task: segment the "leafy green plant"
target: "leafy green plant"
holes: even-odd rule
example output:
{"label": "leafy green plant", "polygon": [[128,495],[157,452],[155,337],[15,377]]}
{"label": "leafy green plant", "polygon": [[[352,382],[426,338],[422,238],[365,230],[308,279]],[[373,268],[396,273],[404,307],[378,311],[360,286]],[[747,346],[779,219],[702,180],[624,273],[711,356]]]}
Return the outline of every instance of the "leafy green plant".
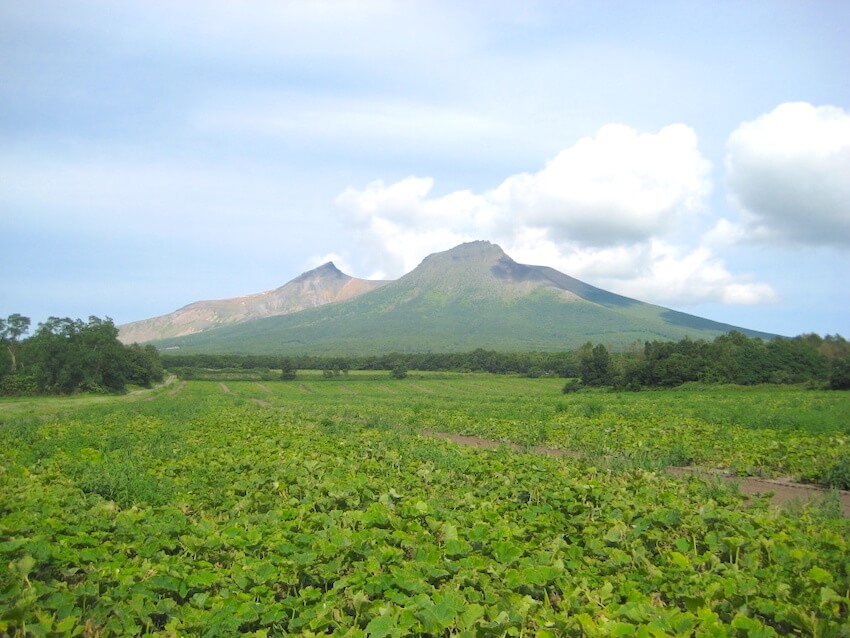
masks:
{"label": "leafy green plant", "polygon": [[845,452],[833,463],[826,469],[823,475],[822,482],[826,485],[833,488],[845,490],[850,490],[850,453]]}
{"label": "leafy green plant", "polygon": [[562,388],[562,394],[569,394],[574,393],[582,389],[583,385],[580,379],[576,378],[572,378],[565,382]]}
{"label": "leafy green plant", "polygon": [[[838,430],[801,433],[800,427],[773,426],[760,433],[743,406],[736,422],[714,423],[685,412],[728,402],[764,406],[759,416],[785,413],[777,406],[791,400],[799,411],[820,404],[829,429],[831,393],[774,396],[758,388],[747,394],[718,390],[702,404],[688,391],[650,393],[652,397],[580,394],[565,401],[558,392],[561,380],[458,375],[390,384],[385,376],[353,376],[344,383],[324,383],[319,374],[296,383],[230,382],[225,394],[217,382],[190,381],[176,396],[166,391],[94,404],[56,401],[52,418],[7,419],[0,431],[0,575],[0,635],[350,635],[354,636],[515,635],[841,635],[846,628],[850,521],[804,504],[790,514],[769,506],[766,499],[746,500],[722,483],[672,480],[652,468],[709,442],[703,453],[731,459],[735,448],[770,467],[799,448],[811,464],[845,445]],[[555,458],[517,452],[510,446],[483,450],[417,434],[424,427],[520,442],[545,432],[546,442],[600,451],[600,458]],[[280,408],[272,409],[249,400],[260,397]],[[30,409],[49,410],[49,404],[33,402]]]}

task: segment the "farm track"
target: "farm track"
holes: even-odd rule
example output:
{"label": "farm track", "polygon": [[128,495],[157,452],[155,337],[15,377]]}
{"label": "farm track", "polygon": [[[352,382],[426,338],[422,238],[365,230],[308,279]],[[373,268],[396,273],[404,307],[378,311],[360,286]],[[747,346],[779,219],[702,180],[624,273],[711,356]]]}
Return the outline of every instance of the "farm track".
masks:
{"label": "farm track", "polygon": [[172,390],[168,392],[169,396],[174,396],[184,389],[186,385],[187,381],[182,381]]}
{"label": "farm track", "polygon": [[170,375],[161,383],[154,386],[150,388],[145,388],[137,390],[132,391],[127,394],[128,397],[143,395],[155,390],[172,385],[176,381],[177,377],[174,375]]}
{"label": "farm track", "polygon": [[[738,486],[742,494],[747,496],[770,495],[772,502],[778,505],[792,505],[821,500],[828,496],[833,491],[814,485],[799,483],[785,479],[772,479],[735,476],[723,471],[690,466],[688,467],[668,467],[667,472],[676,477],[694,476],[704,479],[718,479]],[[427,430],[422,430],[421,435],[447,440],[457,444],[475,447],[481,449],[496,449],[504,446],[518,452],[527,451],[537,454],[556,457],[580,458],[586,456],[577,451],[538,446],[527,448],[514,443],[508,443],[480,437]],[[841,512],[846,517],[850,517],[850,491],[842,490],[835,490],[838,496]]]}

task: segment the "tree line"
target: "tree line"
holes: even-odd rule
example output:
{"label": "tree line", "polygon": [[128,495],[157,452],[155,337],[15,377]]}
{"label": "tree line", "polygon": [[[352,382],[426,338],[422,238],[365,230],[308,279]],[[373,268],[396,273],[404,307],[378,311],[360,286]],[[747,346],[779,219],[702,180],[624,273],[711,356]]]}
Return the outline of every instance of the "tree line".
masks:
{"label": "tree line", "polygon": [[163,378],[163,368],[185,371],[188,378],[193,370],[281,370],[280,379],[293,379],[299,369],[323,370],[329,377],[347,374],[349,370],[388,371],[452,371],[574,378],[564,388],[565,392],[585,386],[635,390],[656,387],[672,387],[690,382],[750,385],[762,383],[818,383],[837,389],[850,389],[850,344],[841,335],[821,337],[814,334],[765,341],[732,331],[712,340],[648,341],[619,352],[609,350],[605,345],[588,343],[576,351],[546,352],[501,352],[479,348],[468,352],[444,353],[395,353],[367,356],[189,354],[169,353],[161,355],[154,346],[124,345],[117,340],[118,330],[110,318],[89,317],[88,321],[51,317],[28,336],[30,320],[18,313],[0,320],[0,394],[72,393],[77,391],[120,392],[129,384],[148,386]]}
{"label": "tree line", "polygon": [[135,345],[125,346],[117,340],[118,330],[109,318],[103,319],[93,316],[86,320],[52,317],[39,325],[31,336],[25,337],[30,327],[30,319],[19,314],[14,314],[4,319],[0,317],[0,394],[8,395],[29,394],[67,394],[80,391],[95,392],[122,392],[130,384],[148,386],[163,379],[163,366],[156,347]]}
{"label": "tree line", "polygon": [[761,339],[748,337],[740,332],[730,332],[711,340],[649,341],[642,343],[636,342],[624,351],[611,351],[603,344],[588,343],[576,351],[546,352],[501,352],[479,348],[468,352],[444,353],[391,353],[379,355],[343,357],[306,355],[290,356],[258,355],[163,354],[164,365],[171,370],[231,370],[248,369],[281,370],[283,379],[294,379],[298,370],[323,370],[327,377],[342,376],[350,370],[386,371],[403,370],[479,372],[499,374],[523,374],[531,377],[556,376],[574,379],[565,386],[566,392],[586,386],[607,386],[619,389],[637,390],[643,388],[672,387],[691,382],[749,385],[764,383],[816,383],[839,389],[850,387],[850,344],[841,336],[807,334],[792,338]]}
{"label": "tree line", "polygon": [[[825,384],[834,389],[850,389],[850,344],[841,336],[807,334],[792,338],[778,338],[766,341],[734,331],[717,337],[713,341],[684,339],[677,342],[659,341],[646,342],[642,350],[634,349],[628,352],[611,354],[604,345],[586,344],[580,351],[580,384],[587,386],[605,386],[634,390],[657,387],[674,387],[689,382],[722,383],[748,385],[767,383],[786,384],[807,382]],[[565,392],[578,389],[581,385],[574,383],[565,386]]]}
{"label": "tree line", "polygon": [[579,354],[573,351],[520,353],[514,352],[501,352],[479,348],[468,352],[442,353],[393,353],[365,356],[330,356],[302,355],[288,356],[270,355],[192,354],[162,353],[163,365],[170,370],[210,369],[215,370],[258,369],[269,370],[323,370],[334,376],[353,370],[388,371],[399,369],[427,371],[484,372],[498,374],[522,374],[530,376],[542,376],[546,375],[566,377],[579,375]]}

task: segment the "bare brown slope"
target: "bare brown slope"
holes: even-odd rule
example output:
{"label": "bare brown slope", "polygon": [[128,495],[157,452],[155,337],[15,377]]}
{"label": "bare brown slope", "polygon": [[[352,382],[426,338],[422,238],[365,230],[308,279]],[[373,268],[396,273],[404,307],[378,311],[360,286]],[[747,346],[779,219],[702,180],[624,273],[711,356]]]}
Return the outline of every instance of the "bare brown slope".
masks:
{"label": "bare brown slope", "polygon": [[307,272],[278,288],[267,292],[227,299],[195,302],[169,314],[126,324],[119,326],[119,340],[125,343],[138,343],[193,334],[224,325],[285,314],[353,298],[382,286],[389,282],[354,278],[339,271],[331,261],[319,267]]}

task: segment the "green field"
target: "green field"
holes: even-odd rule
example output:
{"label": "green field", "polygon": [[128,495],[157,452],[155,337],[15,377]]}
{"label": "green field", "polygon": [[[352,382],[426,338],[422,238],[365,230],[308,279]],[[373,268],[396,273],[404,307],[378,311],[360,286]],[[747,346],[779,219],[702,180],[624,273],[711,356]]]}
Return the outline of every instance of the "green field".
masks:
{"label": "green field", "polygon": [[[669,464],[693,464],[747,474],[793,477],[819,483],[839,482],[850,463],[850,397],[845,393],[788,388],[693,387],[661,392],[561,394],[562,379],[418,373],[398,382],[385,373],[355,374],[329,379],[302,373],[295,382],[193,381],[125,397],[0,400],[0,635],[133,635],[562,636],[693,636],[850,635],[850,523],[827,504],[778,509],[766,499],[747,500],[722,482],[671,478],[661,469]],[[546,445],[579,454],[557,458],[503,448],[482,451],[420,434],[424,430],[471,434],[526,446]]]}

